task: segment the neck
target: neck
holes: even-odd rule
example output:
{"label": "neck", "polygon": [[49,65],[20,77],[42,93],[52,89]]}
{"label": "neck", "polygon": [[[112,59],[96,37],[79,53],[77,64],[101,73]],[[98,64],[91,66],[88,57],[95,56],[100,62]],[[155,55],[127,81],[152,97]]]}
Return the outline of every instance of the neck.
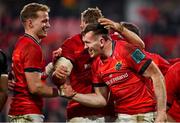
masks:
{"label": "neck", "polygon": [[107,58],[111,56],[113,52],[112,45],[112,40],[108,40],[104,46],[103,49],[104,49],[103,52],[104,52],[102,56],[102,58]]}
{"label": "neck", "polygon": [[29,31],[25,31],[26,34],[30,35],[34,38],[35,38],[38,43],[42,42],[41,41],[41,40],[38,36],[33,33]]}

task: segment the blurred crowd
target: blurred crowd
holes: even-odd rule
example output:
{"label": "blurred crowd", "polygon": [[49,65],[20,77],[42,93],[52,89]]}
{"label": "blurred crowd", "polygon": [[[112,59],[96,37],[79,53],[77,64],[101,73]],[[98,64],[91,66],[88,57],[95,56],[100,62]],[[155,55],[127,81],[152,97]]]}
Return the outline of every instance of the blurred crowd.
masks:
{"label": "blurred crowd", "polygon": [[[139,0],[112,0],[114,1],[106,0],[54,0],[18,0],[0,0],[0,48],[6,53],[8,57],[8,62],[10,66],[11,61],[11,57],[12,51],[19,35],[23,34],[23,29],[21,24],[19,20],[19,14],[21,7],[30,2],[37,2],[46,4],[51,7],[50,18],[51,29],[49,30],[49,34],[42,43],[43,50],[47,63],[51,61],[52,55],[52,51],[57,49],[63,43],[64,39],[73,35],[80,32],[80,16],[81,12],[89,7],[97,7],[101,9],[103,14],[107,17],[113,20],[118,21],[128,21],[136,24],[140,27],[141,31],[141,37],[144,41],[146,45],[146,50],[152,52],[158,53],[165,58],[169,58],[180,57],[180,0],[174,0],[173,1],[167,0],[145,0],[147,1]],[[67,100],[60,98],[56,98],[52,99],[46,99],[45,110],[46,121],[52,121],[50,122],[61,121],[65,121],[65,107],[67,103]],[[8,109],[8,105],[10,101],[9,100],[5,110],[4,108],[4,113],[1,114],[0,121],[7,121],[5,116]]]}

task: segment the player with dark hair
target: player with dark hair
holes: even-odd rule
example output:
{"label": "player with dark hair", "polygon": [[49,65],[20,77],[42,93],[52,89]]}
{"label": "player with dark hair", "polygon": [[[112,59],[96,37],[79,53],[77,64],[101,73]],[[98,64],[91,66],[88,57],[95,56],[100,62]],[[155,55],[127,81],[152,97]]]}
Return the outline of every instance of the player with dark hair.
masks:
{"label": "player with dark hair", "polygon": [[48,86],[45,82],[45,77],[42,75],[45,70],[45,63],[40,44],[41,40],[42,39],[47,36],[47,32],[50,27],[49,20],[49,16],[48,14],[50,10],[49,7],[43,4],[35,3],[30,3],[25,5],[21,11],[20,16],[21,21],[24,27],[25,33],[22,37],[20,37],[15,46],[12,57],[12,67],[14,74],[15,79],[15,83],[13,91],[13,96],[12,101],[9,112],[9,122],[43,122],[44,116],[42,113],[43,103],[43,97],[55,97],[59,96],[59,89]]}
{"label": "player with dark hair", "polygon": [[[60,85],[64,83],[64,79],[60,79],[63,77],[63,72],[59,70],[60,66],[66,66],[68,71],[67,72],[69,76],[70,80],[70,83],[72,87],[76,92],[86,94],[94,92],[94,87],[93,89],[92,83],[91,64],[93,59],[89,57],[88,51],[84,49],[84,44],[82,40],[82,34],[78,34],[68,39],[63,43],[62,48],[62,57],[57,61],[56,65],[56,69],[54,75],[59,78],[61,82],[59,82]],[[70,100],[67,107],[67,117],[69,122],[95,122],[93,121],[100,122],[110,121],[111,120],[107,120],[104,116],[113,116],[114,114],[113,104],[110,104],[112,105],[101,108],[96,108],[84,106],[84,105],[75,101],[71,100]],[[97,8],[88,8],[88,9],[81,13],[81,24],[80,26],[82,31],[89,24],[98,22],[98,19],[103,17],[101,11]],[[122,34],[130,43],[138,45],[141,47],[144,47],[144,44],[140,38],[134,33],[128,30],[127,30],[122,33]],[[65,97],[72,98],[75,94],[76,93],[72,93]],[[127,36],[127,32],[131,34],[131,36]],[[114,30],[118,31],[115,27]],[[63,85],[62,88],[63,90]]]}
{"label": "player with dark hair", "polygon": [[7,100],[8,96],[8,86],[7,88],[8,84],[8,79],[7,70],[8,66],[7,63],[7,59],[5,54],[0,48],[0,113],[3,108]]}
{"label": "player with dark hair", "polygon": [[[85,48],[87,48],[91,58],[96,58],[93,62],[92,68],[92,72],[93,82],[95,87],[95,93],[89,94],[82,94],[78,92],[74,95],[72,99],[81,103],[88,106],[95,107],[99,107],[107,105],[108,95],[107,91],[109,88],[115,100],[115,110],[118,115],[117,122],[152,122],[156,116],[156,122],[164,122],[166,119],[166,93],[163,76],[158,68],[152,60],[148,56],[145,52],[140,49],[139,48],[120,40],[116,41],[111,39],[107,31],[102,25],[113,27],[113,26],[117,26],[119,30],[123,31],[126,30],[121,24],[115,23],[112,25],[107,23],[111,23],[111,20],[107,19],[100,19],[99,22],[103,25],[97,24],[89,24],[83,32],[83,40],[85,44]],[[154,94],[152,89],[148,89],[144,81],[144,77],[151,78],[153,82],[154,88]],[[155,106],[157,101],[157,107]],[[156,115],[156,110],[158,115]]]}

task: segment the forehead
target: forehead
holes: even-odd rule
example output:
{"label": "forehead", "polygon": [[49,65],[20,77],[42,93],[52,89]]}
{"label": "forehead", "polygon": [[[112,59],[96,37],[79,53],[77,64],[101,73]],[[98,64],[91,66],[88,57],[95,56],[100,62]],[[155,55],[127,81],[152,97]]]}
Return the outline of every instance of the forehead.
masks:
{"label": "forehead", "polygon": [[37,14],[39,18],[49,18],[49,15],[47,11],[38,11]]}
{"label": "forehead", "polygon": [[83,40],[87,41],[93,39],[94,38],[94,34],[91,30],[90,32],[88,32],[83,36]]}

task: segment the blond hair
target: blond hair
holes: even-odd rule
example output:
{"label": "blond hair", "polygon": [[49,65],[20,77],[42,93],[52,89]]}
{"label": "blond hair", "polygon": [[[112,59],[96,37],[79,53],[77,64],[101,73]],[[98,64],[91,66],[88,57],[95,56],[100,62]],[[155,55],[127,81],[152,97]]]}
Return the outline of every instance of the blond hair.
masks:
{"label": "blond hair", "polygon": [[103,17],[101,10],[97,7],[95,8],[89,8],[84,11],[81,13],[81,17],[82,17],[84,22],[87,23],[97,23],[98,19]]}
{"label": "blond hair", "polygon": [[37,3],[30,3],[26,5],[25,5],[21,11],[20,14],[20,20],[23,22],[30,18],[37,18],[38,17],[37,12],[39,11],[43,11],[50,12],[50,8],[46,5]]}

